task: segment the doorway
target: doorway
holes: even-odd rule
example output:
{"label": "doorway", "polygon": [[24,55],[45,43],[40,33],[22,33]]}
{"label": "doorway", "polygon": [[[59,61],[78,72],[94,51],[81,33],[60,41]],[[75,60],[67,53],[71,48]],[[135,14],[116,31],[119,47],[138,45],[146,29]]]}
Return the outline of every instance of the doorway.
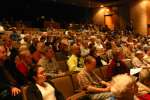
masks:
{"label": "doorway", "polygon": [[113,15],[104,15],[104,24],[108,26],[109,29],[114,30],[114,26]]}

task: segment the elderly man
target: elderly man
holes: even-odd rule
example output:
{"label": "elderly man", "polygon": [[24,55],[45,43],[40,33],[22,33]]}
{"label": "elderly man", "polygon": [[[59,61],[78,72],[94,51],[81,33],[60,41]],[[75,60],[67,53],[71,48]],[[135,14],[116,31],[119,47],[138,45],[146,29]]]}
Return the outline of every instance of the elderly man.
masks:
{"label": "elderly man", "polygon": [[85,64],[84,69],[79,72],[81,73],[78,73],[77,78],[81,89],[84,90],[88,91],[90,93],[89,95],[92,100],[105,100],[111,96],[111,93],[109,92],[110,90],[110,85],[109,83],[104,81],[95,73],[92,71],[94,70],[96,66],[96,62],[95,58],[91,57],[93,56],[88,56],[87,58],[86,56],[84,63],[85,61]]}
{"label": "elderly man", "polygon": [[81,55],[80,47],[78,45],[74,44],[71,48],[72,54],[69,58],[67,62],[68,66],[70,72],[76,71],[80,71],[80,70],[83,66],[84,65],[83,62],[83,58],[79,55]]}
{"label": "elderly man", "polygon": [[141,50],[137,51],[136,50],[135,57],[133,57],[132,62],[132,64],[135,66],[133,67],[142,68],[150,68],[150,65],[144,62],[143,59],[144,55],[143,51],[139,51]]}

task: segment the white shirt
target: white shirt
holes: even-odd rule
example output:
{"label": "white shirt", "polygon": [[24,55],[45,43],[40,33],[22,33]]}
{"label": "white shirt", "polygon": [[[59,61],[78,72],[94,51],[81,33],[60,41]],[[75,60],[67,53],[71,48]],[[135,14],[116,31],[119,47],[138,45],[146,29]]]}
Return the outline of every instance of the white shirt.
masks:
{"label": "white shirt", "polygon": [[40,91],[42,95],[43,99],[44,100],[56,100],[55,94],[54,90],[55,92],[55,90],[49,83],[45,82],[44,81],[45,87],[41,86],[37,84],[36,85]]}

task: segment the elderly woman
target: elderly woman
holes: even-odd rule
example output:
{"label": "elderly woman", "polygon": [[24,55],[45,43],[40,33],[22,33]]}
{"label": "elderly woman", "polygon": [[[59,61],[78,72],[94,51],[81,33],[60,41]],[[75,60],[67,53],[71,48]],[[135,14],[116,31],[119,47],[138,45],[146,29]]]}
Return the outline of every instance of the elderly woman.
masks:
{"label": "elderly woman", "polygon": [[31,83],[27,89],[27,100],[64,100],[64,98],[61,93],[56,90],[56,88],[52,85],[53,84],[49,82],[45,82],[47,81],[45,70],[44,68],[40,66],[36,66],[36,67],[30,70],[29,77],[30,78],[32,83]]}
{"label": "elderly woman", "polygon": [[[138,85],[137,87],[135,78],[126,74],[120,74],[118,75],[114,77],[113,76],[112,82],[111,91],[114,96],[114,99],[113,100],[135,100],[135,95],[138,91]],[[109,99],[111,100],[113,99]]]}

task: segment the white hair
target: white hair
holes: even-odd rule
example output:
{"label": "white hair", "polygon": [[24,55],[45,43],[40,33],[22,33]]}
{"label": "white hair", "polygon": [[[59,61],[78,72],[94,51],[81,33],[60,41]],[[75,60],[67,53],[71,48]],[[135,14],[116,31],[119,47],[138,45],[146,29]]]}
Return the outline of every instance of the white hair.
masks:
{"label": "white hair", "polygon": [[131,85],[132,87],[132,83],[133,85],[136,81],[133,77],[126,74],[122,74],[118,75],[114,77],[113,76],[112,82],[111,91],[115,96],[120,98],[123,97],[129,93],[129,91],[132,91],[130,87]]}

